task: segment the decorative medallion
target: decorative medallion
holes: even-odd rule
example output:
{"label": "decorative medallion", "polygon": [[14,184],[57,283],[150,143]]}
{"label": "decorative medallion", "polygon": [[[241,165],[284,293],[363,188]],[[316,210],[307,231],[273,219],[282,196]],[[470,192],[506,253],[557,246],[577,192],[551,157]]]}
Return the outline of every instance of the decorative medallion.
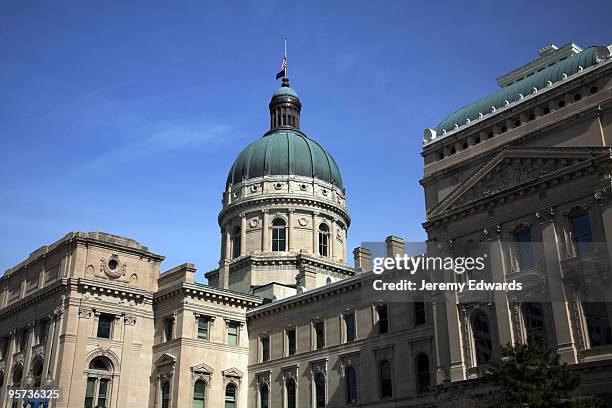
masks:
{"label": "decorative medallion", "polygon": [[322,189],[322,194],[325,196],[329,195],[328,194],[328,190],[326,189]]}
{"label": "decorative medallion", "polygon": [[279,183],[275,183],[274,186],[275,189],[278,190],[282,189],[283,185],[283,183],[277,182]]}
{"label": "decorative medallion", "polygon": [[298,224],[303,227],[304,227],[308,225],[308,221],[307,218],[303,217],[302,217],[298,219]]}
{"label": "decorative medallion", "polygon": [[302,191],[306,191],[308,188],[309,187],[305,184],[301,184],[300,187],[300,188]]}
{"label": "decorative medallion", "polygon": [[124,263],[120,263],[118,255],[112,254],[108,261],[105,260],[105,258],[101,258],[100,270],[105,273],[105,275],[112,279],[117,279],[125,274],[127,265]]}
{"label": "decorative medallion", "polygon": [[249,224],[251,228],[256,228],[258,225],[259,224],[258,219],[255,218],[250,220]]}
{"label": "decorative medallion", "polygon": [[250,188],[252,192],[257,192],[258,190],[258,185],[252,185]]}

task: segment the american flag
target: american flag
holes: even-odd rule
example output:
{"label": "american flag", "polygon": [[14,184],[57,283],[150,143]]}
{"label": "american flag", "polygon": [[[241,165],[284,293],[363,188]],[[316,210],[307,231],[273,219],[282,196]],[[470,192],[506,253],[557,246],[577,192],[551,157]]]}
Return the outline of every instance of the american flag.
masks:
{"label": "american flag", "polygon": [[277,73],[276,78],[277,79],[278,79],[285,76],[287,64],[287,60],[284,56],[281,68],[281,71]]}

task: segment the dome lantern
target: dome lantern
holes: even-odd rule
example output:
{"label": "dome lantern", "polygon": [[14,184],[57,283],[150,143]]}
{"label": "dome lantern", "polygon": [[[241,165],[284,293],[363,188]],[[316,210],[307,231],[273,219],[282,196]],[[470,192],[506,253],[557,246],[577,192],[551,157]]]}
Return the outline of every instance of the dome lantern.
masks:
{"label": "dome lantern", "polygon": [[270,126],[271,130],[282,128],[287,129],[300,129],[300,118],[301,104],[297,94],[289,85],[289,81],[287,77],[283,77],[281,87],[275,91],[269,104],[270,114]]}

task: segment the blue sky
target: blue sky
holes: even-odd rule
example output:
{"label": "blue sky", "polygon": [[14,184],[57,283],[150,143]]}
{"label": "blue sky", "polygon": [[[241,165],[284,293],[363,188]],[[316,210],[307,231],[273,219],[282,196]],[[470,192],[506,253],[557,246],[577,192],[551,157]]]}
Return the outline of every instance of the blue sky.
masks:
{"label": "blue sky", "polygon": [[537,50],[552,42],[560,45],[573,41],[585,46],[612,43],[609,1],[494,2],[364,2],[180,1],[173,2],[3,1],[0,5],[0,270],[14,266],[39,246],[53,242],[69,231],[103,231],[133,238],[166,257],[163,270],[184,262],[194,262],[201,274],[217,266],[219,251],[218,213],[227,172],[240,149],[267,131],[269,98],[280,82],[273,80],[281,62],[283,37],[289,37],[288,74],[302,101],[302,129],[324,146],[335,158],[341,168],[353,222],[349,231],[349,248],[393,234],[411,241],[423,241],[424,204],[419,181],[422,175],[421,141],[423,128],[433,127],[452,111],[496,89],[495,78],[535,58]]}

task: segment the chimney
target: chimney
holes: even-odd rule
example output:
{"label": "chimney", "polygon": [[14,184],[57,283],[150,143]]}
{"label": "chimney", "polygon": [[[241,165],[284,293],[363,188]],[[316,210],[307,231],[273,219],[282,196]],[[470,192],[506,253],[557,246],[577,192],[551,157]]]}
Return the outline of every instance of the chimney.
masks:
{"label": "chimney", "polygon": [[397,255],[403,256],[405,249],[404,240],[398,237],[394,236],[388,236],[385,241],[386,247],[387,257],[394,257]]}
{"label": "chimney", "polygon": [[359,270],[359,268],[363,268],[364,271],[368,272],[372,270],[371,261],[371,252],[369,249],[362,247],[356,247],[353,251],[354,258],[355,270]]}

